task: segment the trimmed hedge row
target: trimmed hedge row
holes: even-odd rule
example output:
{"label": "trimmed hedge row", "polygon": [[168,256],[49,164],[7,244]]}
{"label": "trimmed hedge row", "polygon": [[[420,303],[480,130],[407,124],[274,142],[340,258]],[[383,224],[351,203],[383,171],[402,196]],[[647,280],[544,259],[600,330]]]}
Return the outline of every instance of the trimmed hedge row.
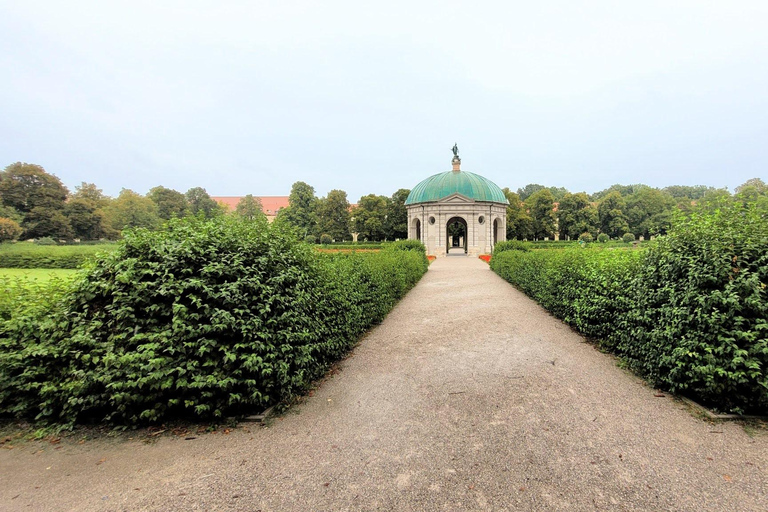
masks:
{"label": "trimmed hedge row", "polygon": [[419,280],[428,267],[424,250],[401,250],[397,243],[379,253],[321,255],[282,225],[225,217],[208,221],[192,220],[172,221],[165,232],[137,231],[127,234],[114,253],[100,256],[57,304],[20,313],[0,324],[0,414],[66,424],[89,421],[129,424],[151,423],[179,417],[207,419],[253,412],[301,392],[353,346],[361,333],[385,316],[394,304]]}
{"label": "trimmed hedge row", "polygon": [[765,211],[752,205],[730,204],[714,212],[700,212],[679,220],[670,234],[641,251],[596,250],[535,251],[529,252],[510,251],[492,256],[491,268],[585,335],[596,338],[603,347],[621,356],[640,374],[658,386],[689,396],[716,408],[739,413],[768,411],[768,241],[768,224]]}
{"label": "trimmed hedge row", "polygon": [[95,258],[97,254],[114,250],[115,244],[85,245],[72,246],[68,245],[41,245],[25,242],[7,243],[0,244],[0,268],[23,268],[27,269],[38,268],[50,268],[73,269],[78,268],[87,261]]}

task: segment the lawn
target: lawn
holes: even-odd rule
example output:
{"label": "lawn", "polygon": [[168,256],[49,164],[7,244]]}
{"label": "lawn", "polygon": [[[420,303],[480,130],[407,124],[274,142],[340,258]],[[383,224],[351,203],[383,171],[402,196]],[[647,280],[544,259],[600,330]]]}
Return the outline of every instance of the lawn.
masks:
{"label": "lawn", "polygon": [[73,269],[30,269],[8,268],[0,268],[0,279],[7,278],[14,279],[18,278],[24,280],[33,280],[39,283],[45,283],[54,278],[66,279],[72,276],[78,271]]}

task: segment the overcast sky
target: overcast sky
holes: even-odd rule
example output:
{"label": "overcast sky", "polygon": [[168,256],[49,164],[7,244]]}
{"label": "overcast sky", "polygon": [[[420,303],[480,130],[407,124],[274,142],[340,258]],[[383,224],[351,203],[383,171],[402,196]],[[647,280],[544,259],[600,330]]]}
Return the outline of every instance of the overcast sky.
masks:
{"label": "overcast sky", "polygon": [[472,2],[258,1],[0,1],[0,168],[18,161],[40,164],[72,189],[82,181],[93,182],[113,196],[124,187],[143,193],[159,184],[182,191],[201,185],[212,195],[287,195],[293,182],[306,181],[322,195],[335,188],[346,190],[352,203],[366,193],[390,195],[399,188],[410,188],[429,175],[450,170],[451,146],[457,141],[464,170],[475,172],[513,190],[532,182],[591,193],[616,183],[646,183],[653,186],[702,184],[732,189],[753,176],[768,179],[768,0],[728,0]]}

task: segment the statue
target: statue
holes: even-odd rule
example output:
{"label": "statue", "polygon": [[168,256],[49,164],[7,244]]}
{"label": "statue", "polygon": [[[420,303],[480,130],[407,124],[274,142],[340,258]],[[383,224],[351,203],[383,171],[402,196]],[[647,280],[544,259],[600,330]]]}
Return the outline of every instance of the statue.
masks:
{"label": "statue", "polygon": [[458,156],[458,147],[456,143],[455,143],[452,149],[455,158],[459,157]]}

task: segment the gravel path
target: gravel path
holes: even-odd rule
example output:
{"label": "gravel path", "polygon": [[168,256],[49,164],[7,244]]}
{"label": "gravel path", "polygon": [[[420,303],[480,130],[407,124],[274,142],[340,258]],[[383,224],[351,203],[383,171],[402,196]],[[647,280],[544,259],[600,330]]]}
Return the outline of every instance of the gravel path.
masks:
{"label": "gravel path", "polygon": [[491,272],[486,264],[475,258],[449,257],[435,261],[426,276],[313,395],[267,428],[247,427],[189,440],[167,436],[152,444],[102,439],[80,445],[67,440],[57,447],[35,442],[0,451],[0,510],[643,510],[768,510],[768,435],[730,423],[714,424],[698,419],[671,397],[655,397],[655,391],[616,366],[615,361],[586,344],[583,339]]}

